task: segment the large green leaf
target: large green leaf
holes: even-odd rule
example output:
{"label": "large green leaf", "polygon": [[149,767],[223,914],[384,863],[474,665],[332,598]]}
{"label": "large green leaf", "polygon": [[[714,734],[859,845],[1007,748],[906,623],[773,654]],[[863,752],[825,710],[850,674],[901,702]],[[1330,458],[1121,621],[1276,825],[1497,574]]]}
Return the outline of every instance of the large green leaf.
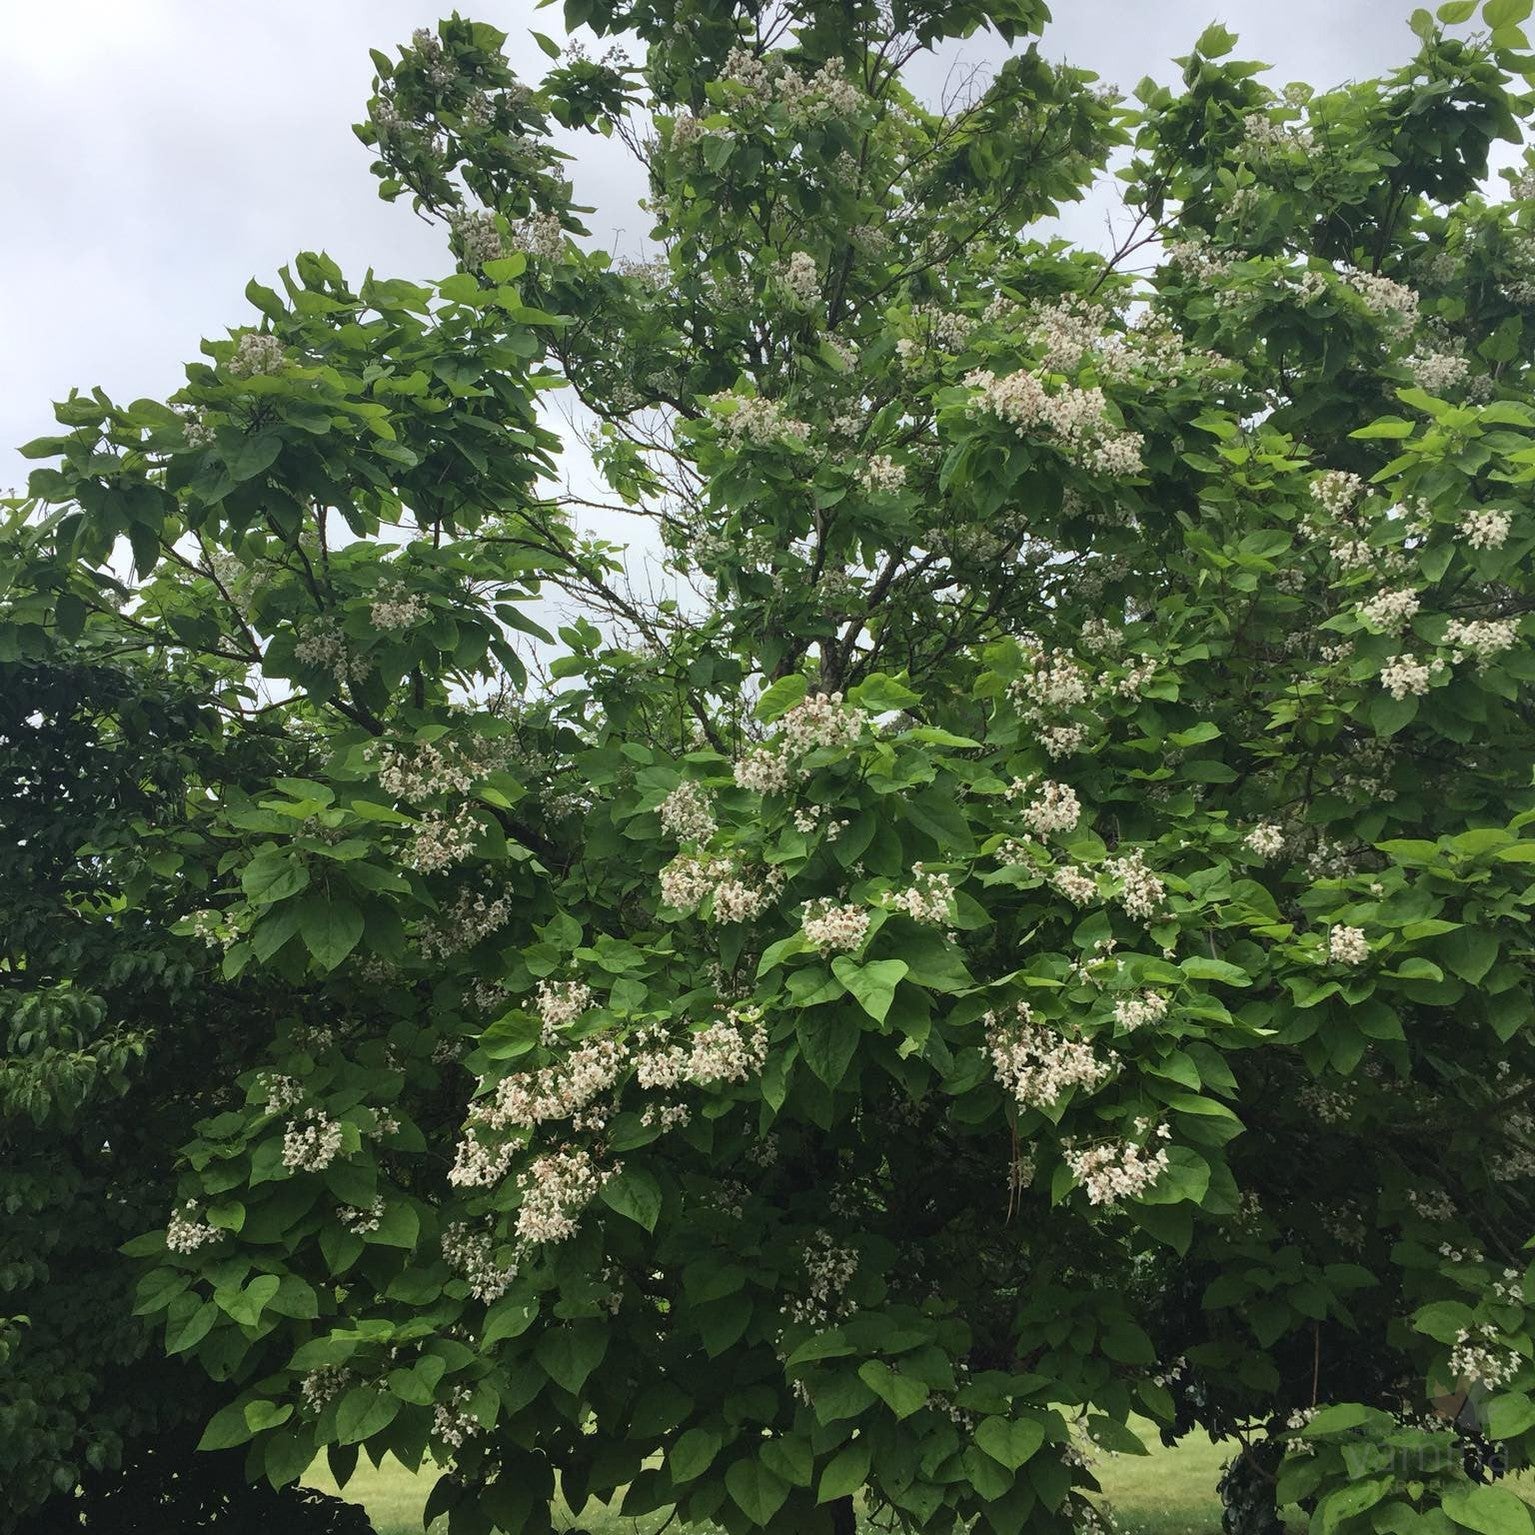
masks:
{"label": "large green leaf", "polygon": [[846,955],[839,955],[832,962],[833,973],[872,1018],[882,1023],[887,1015],[897,986],[909,970],[905,961],[893,959],[870,961],[862,964]]}

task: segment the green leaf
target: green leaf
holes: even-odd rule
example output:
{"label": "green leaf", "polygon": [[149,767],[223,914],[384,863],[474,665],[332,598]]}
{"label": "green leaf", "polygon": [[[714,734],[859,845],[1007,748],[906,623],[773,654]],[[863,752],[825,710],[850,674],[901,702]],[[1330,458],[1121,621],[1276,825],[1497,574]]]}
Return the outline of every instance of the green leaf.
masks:
{"label": "green leaf", "polygon": [[1377,1504],[1394,1487],[1394,1477],[1377,1477],[1352,1482],[1329,1493],[1319,1501],[1311,1528],[1321,1535],[1329,1535],[1342,1520],[1352,1517]]}
{"label": "green leaf", "polygon": [[1350,437],[1357,439],[1400,439],[1410,437],[1415,429],[1413,422],[1394,416],[1383,416],[1362,428],[1349,432]]}
{"label": "green leaf", "polygon": [[310,882],[309,871],[296,854],[270,851],[261,853],[246,866],[241,875],[241,886],[248,900],[257,905],[272,904],[304,890]]}
{"label": "green leaf", "polygon": [[922,1382],[897,1372],[881,1360],[869,1360],[858,1369],[859,1378],[879,1397],[887,1404],[898,1419],[903,1419],[923,1406],[929,1396],[929,1387]]}
{"label": "green leaf", "polygon": [[1438,1301],[1420,1308],[1413,1316],[1413,1326],[1415,1330],[1444,1344],[1453,1345],[1464,1331],[1472,1326],[1475,1319],[1470,1307],[1460,1301]]}
{"label": "green leaf", "polygon": [[1488,28],[1495,29],[1521,23],[1529,18],[1535,5],[1535,0],[1486,0],[1483,10],[1483,21]]}
{"label": "green leaf", "polygon": [[226,1449],[246,1443],[252,1436],[253,1431],[245,1416],[245,1403],[236,1402],[228,1405],[218,1411],[209,1422],[197,1446],[198,1450],[213,1450]]}
{"label": "green leaf", "polygon": [[722,1443],[722,1436],[717,1430],[704,1427],[695,1427],[684,1432],[673,1444],[666,1457],[667,1467],[673,1482],[679,1485],[693,1480],[704,1473],[714,1462]]}
{"label": "green leaf", "polygon": [[246,1404],[244,1411],[246,1421],[253,1433],[263,1432],[280,1425],[292,1416],[294,1408],[292,1402],[280,1403],[262,1398],[258,1398]]}
{"label": "green leaf", "polygon": [[607,1345],[607,1330],[597,1322],[579,1322],[574,1324],[551,1329],[539,1338],[534,1350],[534,1356],[553,1380],[569,1392],[577,1393],[605,1353]]}
{"label": "green leaf", "polygon": [[985,1453],[1009,1470],[1016,1470],[1043,1445],[1045,1437],[1043,1425],[1034,1419],[1015,1420],[993,1415],[983,1418],[974,1433],[975,1442]]}
{"label": "green leaf", "polygon": [[517,1337],[524,1333],[536,1317],[539,1309],[537,1300],[505,1296],[493,1303],[487,1311],[481,1341],[482,1347],[486,1348],[498,1341]]}
{"label": "green leaf", "polygon": [[1520,1497],[1506,1488],[1492,1485],[1474,1485],[1449,1488],[1442,1497],[1442,1508],[1456,1524],[1484,1535],[1530,1535],[1533,1526],[1531,1510]]}
{"label": "green leaf", "polygon": [[871,1449],[868,1439],[858,1438],[842,1448],[828,1463],[822,1474],[817,1493],[817,1502],[821,1503],[856,1494],[866,1483],[871,1459]]}
{"label": "green leaf", "polygon": [[803,701],[808,690],[808,679],[802,675],[790,675],[779,679],[764,689],[757,702],[755,712],[757,718],[766,722],[775,720]]}
{"label": "green leaf", "polygon": [[757,1460],[741,1459],[730,1465],[725,1477],[726,1488],[732,1500],[753,1523],[765,1527],[787,1499],[789,1485]]}
{"label": "green leaf", "polygon": [[350,953],[362,936],[365,924],[362,912],[349,900],[327,900],[320,897],[310,897],[305,903],[302,933],[309,950],[317,963],[325,970],[332,970]]}
{"label": "green leaf", "polygon": [[871,1017],[882,1023],[888,1013],[897,985],[908,972],[908,965],[903,960],[877,960],[861,965],[849,956],[840,954],[833,961],[831,970]]}
{"label": "green leaf", "polygon": [[225,453],[225,464],[231,478],[238,482],[252,478],[269,467],[279,455],[284,444],[280,434],[267,432],[239,438]]}
{"label": "green leaf", "polygon": [[1237,42],[1237,36],[1221,24],[1215,23],[1207,27],[1195,44],[1196,50],[1199,54],[1208,59],[1220,58],[1231,52]]}
{"label": "green leaf", "polygon": [[796,1029],[802,1056],[811,1069],[828,1087],[835,1088],[841,1083],[851,1062],[857,1051],[862,1031],[858,1016],[845,1006],[832,1009],[818,1009],[807,1011]]}
{"label": "green leaf", "polygon": [[1446,0],[1436,11],[1437,20],[1444,25],[1458,25],[1470,19],[1475,13],[1477,6],[1477,0]]}
{"label": "green leaf", "polygon": [[1506,1439],[1520,1436],[1535,1424],[1535,1402],[1524,1392],[1510,1392],[1494,1397],[1482,1412],[1484,1428],[1489,1438]]}
{"label": "green leaf", "polygon": [[1486,930],[1467,926],[1447,935],[1440,946],[1440,952],[1452,971],[1473,985],[1479,983],[1497,960],[1500,945],[1497,935]]}
{"label": "green leaf", "polygon": [[337,1441],[342,1444],[358,1443],[380,1432],[391,1423],[401,1407],[400,1399],[387,1391],[370,1385],[352,1387],[341,1400],[337,1409],[336,1422]]}
{"label": "green leaf", "polygon": [[874,673],[847,693],[848,702],[873,714],[905,711],[921,702],[921,695],[909,687],[882,673]]}
{"label": "green leaf", "polygon": [[654,1176],[643,1168],[629,1163],[602,1185],[599,1196],[612,1210],[650,1231],[654,1231],[662,1202],[660,1187]]}

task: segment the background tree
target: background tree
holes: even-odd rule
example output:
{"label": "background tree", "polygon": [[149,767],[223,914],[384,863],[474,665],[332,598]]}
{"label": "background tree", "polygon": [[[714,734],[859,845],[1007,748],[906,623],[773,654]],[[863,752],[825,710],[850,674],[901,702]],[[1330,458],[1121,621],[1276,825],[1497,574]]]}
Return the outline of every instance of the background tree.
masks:
{"label": "background tree", "polygon": [[0,1197],[7,1215],[0,1249],[6,1323],[0,1333],[0,1463],[7,1491],[6,1529],[261,1529],[279,1517],[303,1530],[358,1528],[356,1511],[312,1493],[252,1494],[239,1454],[194,1455],[194,1446],[223,1392],[201,1369],[162,1357],[149,1328],[133,1316],[136,1267],[115,1249],[160,1218],[175,1188],[174,1148],[225,1094],[222,1073],[240,1069],[246,1027],[269,1025],[165,929],[186,910],[185,896],[167,878],[185,869],[187,788],[252,771],[265,780],[277,762],[271,743],[229,741],[191,688],[193,679],[125,664],[102,636],[87,644],[79,631],[0,662],[0,891],[4,891],[0,994],[6,1053],[0,1076]]}

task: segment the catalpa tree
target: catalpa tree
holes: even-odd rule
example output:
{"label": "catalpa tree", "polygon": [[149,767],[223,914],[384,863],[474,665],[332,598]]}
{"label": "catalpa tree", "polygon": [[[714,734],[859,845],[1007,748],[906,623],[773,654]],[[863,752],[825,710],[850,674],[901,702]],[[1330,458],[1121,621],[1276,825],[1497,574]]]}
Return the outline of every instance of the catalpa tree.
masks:
{"label": "catalpa tree", "polygon": [[[1413,17],[1417,54],[1395,74],[1335,91],[1271,87],[1220,27],[1130,101],[1021,43],[994,74],[935,104],[902,84],[914,57],[983,26],[1026,40],[1048,19],[1037,2],[888,8],[571,1],[566,21],[641,50],[641,62],[541,40],[555,67],[520,82],[494,29],[455,17],[384,56],[363,124],[383,193],[443,222],[459,269],[436,285],[346,278],[313,254],[250,294],[260,321],[206,347],[170,404],[72,398],[7,546],[12,651],[111,625],[166,668],[203,667],[233,731],[279,733],[290,764],[199,783],[166,840],[163,878],[199,900],[176,929],[272,1018],[254,1064],[188,1146],[167,1227],[136,1240],[141,1308],[229,1391],[203,1439],[284,1485],[323,1450],[342,1480],[361,1452],[448,1467],[428,1506],[456,1531],[548,1529],[554,1495],[735,1531],[851,1531],[860,1506],[900,1530],[1058,1531],[1099,1522],[1093,1453],[1141,1449],[1136,1422],[1228,1439],[1231,1520],[1258,1529],[1299,1501],[1323,1531],[1527,1532],[1531,1515],[1497,1477],[1535,1447],[1535,1363],[1525,1299],[1535,1136],[1529,905],[1535,901],[1531,609],[1535,172],[1488,170],[1529,112],[1525,0],[1457,1]],[[647,176],[648,251],[618,263],[587,239],[554,126],[620,137]],[[1125,236],[1106,253],[1033,232],[1119,156]],[[561,495],[541,396],[558,388],[585,413],[602,493]],[[631,511],[674,580],[663,600],[632,587],[617,549],[580,531],[596,502]]]}

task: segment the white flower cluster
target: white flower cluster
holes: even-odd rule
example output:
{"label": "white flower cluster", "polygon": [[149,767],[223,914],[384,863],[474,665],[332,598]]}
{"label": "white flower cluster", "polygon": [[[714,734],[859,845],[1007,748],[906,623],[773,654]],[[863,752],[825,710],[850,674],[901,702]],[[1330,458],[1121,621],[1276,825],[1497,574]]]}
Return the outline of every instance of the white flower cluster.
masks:
{"label": "white flower cluster", "polygon": [[584,1112],[593,1100],[612,1086],[627,1056],[622,1046],[603,1042],[578,1048],[569,1059],[533,1073],[521,1073],[502,1080],[492,1098],[472,1105],[447,1179],[457,1187],[490,1187],[500,1182],[522,1142],[503,1138],[492,1143],[482,1137],[514,1127],[529,1127],[545,1120],[571,1117],[578,1127],[590,1118]]}
{"label": "white flower cluster", "polygon": [[984,1017],[987,1047],[997,1081],[1025,1108],[1047,1108],[1077,1086],[1089,1092],[1108,1077],[1112,1066],[1096,1057],[1089,1043],[1070,1039],[1053,1029],[1035,1023],[1029,1004],[1019,1001],[1011,1016],[989,1011]]}
{"label": "white flower cluster", "polygon": [[1166,995],[1154,991],[1146,990],[1133,995],[1119,997],[1114,1004],[1115,1021],[1126,1030],[1134,1031],[1149,1023],[1156,1023],[1166,1016],[1169,1004]]}
{"label": "white flower cluster", "polygon": [[286,358],[285,348],[276,336],[256,331],[247,331],[240,336],[234,353],[227,365],[229,375],[240,378],[275,374],[283,370]]}
{"label": "white flower cluster", "polygon": [[831,1325],[847,1313],[846,1293],[857,1274],[860,1260],[855,1249],[840,1245],[826,1230],[818,1230],[812,1235],[802,1252],[806,1281],[806,1294],[789,1297],[785,1312],[791,1321],[821,1328]]}
{"label": "white flower cluster", "polygon": [[1328,930],[1328,957],[1331,962],[1354,966],[1364,963],[1369,957],[1369,945],[1363,930],[1357,927],[1336,925]]}
{"label": "white flower cluster", "polygon": [[473,1394],[467,1385],[454,1386],[446,1402],[434,1404],[432,1433],[448,1448],[455,1451],[461,1448],[466,1440],[481,1432],[481,1425],[468,1406]]}
{"label": "white flower cluster", "polygon": [[821,295],[820,276],[815,258],[805,251],[795,251],[777,272],[777,282],[788,297],[797,304],[808,307],[819,302]]}
{"label": "white flower cluster", "polygon": [[565,249],[565,236],[559,215],[535,211],[512,226],[507,244],[511,249],[535,258],[553,262],[562,260]]}
{"label": "white flower cluster", "polygon": [[774,741],[755,747],[734,764],[733,774],[737,786],[765,795],[781,794],[806,775],[800,760],[813,750],[830,747],[849,747],[856,744],[868,719],[865,711],[844,704],[841,692],[810,695],[783,715]]}
{"label": "white flower cluster", "polygon": [[299,629],[294,646],[294,656],[301,664],[330,672],[338,688],[367,677],[371,669],[366,659],[356,653],[336,620],[328,615],[320,615]]}
{"label": "white flower cluster", "polygon": [[1180,241],[1168,241],[1164,247],[1168,264],[1180,267],[1188,277],[1206,286],[1213,287],[1230,275],[1237,261],[1236,256],[1215,250],[1203,235]]}
{"label": "white flower cluster", "polygon": [[300,1402],[305,1411],[316,1416],[348,1388],[354,1379],[353,1372],[344,1366],[333,1365],[320,1367],[303,1374],[300,1383]]}
{"label": "white flower cluster", "polygon": [[728,859],[681,854],[660,870],[659,881],[663,904],[683,912],[691,912],[712,896],[711,919],[717,923],[734,923],[752,920],[764,911],[782,888],[786,877],[782,868],[769,868],[759,880],[751,880]]}
{"label": "white flower cluster", "polygon": [[1063,865],[1052,872],[1051,882],[1059,892],[1076,905],[1085,905],[1097,899],[1097,883],[1094,877],[1075,865]]}
{"label": "white flower cluster", "polygon": [[784,69],[774,82],[776,96],[790,111],[797,122],[809,122],[821,118],[850,116],[858,111],[864,100],[861,90],[846,77],[844,62],[840,57],[831,57],[811,76],[805,76],[790,68]]}
{"label": "white flower cluster", "polygon": [[766,1060],[768,1043],[766,1028],[758,1017],[734,1007],[693,1036],[688,1064],[688,1077],[700,1085],[741,1083],[760,1072]]}
{"label": "white flower cluster", "polygon": [[965,377],[964,384],[978,393],[971,410],[984,411],[1013,426],[1021,437],[1044,431],[1056,438],[1067,457],[1091,472],[1116,478],[1138,474],[1142,467],[1140,452],[1143,442],[1141,434],[1120,427],[1109,417],[1105,395],[1097,386],[1086,388],[1064,385],[1052,394],[1032,371],[1024,369],[1000,378],[987,370],[976,370]]}
{"label": "white flower cluster", "polygon": [[1381,274],[1350,268],[1343,275],[1343,281],[1362,298],[1367,308],[1377,317],[1395,329],[1408,329],[1416,322],[1419,310],[1419,296],[1411,289]]}
{"label": "white flower cluster", "polygon": [[375,628],[384,631],[399,631],[412,628],[426,621],[430,614],[429,605],[420,594],[408,591],[402,582],[395,581],[381,581],[376,589],[370,607],[370,618]]}
{"label": "white flower cluster", "polygon": [[1428,692],[1432,676],[1443,667],[1443,662],[1437,659],[1430,663],[1421,662],[1404,653],[1396,657],[1382,667],[1379,676],[1382,684],[1395,700],[1401,700],[1409,696],[1421,696]]}
{"label": "white flower cluster", "polygon": [[587,1149],[578,1147],[543,1154],[535,1158],[529,1167],[518,1175],[517,1186],[523,1198],[517,1214],[516,1229],[519,1239],[528,1244],[552,1243],[566,1240],[575,1234],[580,1214],[610,1176],[619,1171],[619,1163],[603,1170],[597,1167]]}
{"label": "white flower cluster", "polygon": [[444,1228],[440,1240],[440,1247],[444,1260],[465,1279],[474,1298],[488,1304],[504,1295],[517,1276],[517,1267],[496,1262],[495,1244],[488,1233],[473,1230],[464,1222],[451,1222]]}
{"label": "white flower cluster", "polygon": [[1460,1329],[1449,1359],[1449,1368],[1457,1383],[1467,1387],[1480,1387],[1489,1392],[1504,1390],[1519,1373],[1522,1361],[1517,1353],[1510,1349],[1498,1346],[1499,1331],[1490,1323],[1483,1323],[1474,1333],[1469,1329]]}
{"label": "white flower cluster", "polygon": [[1471,548],[1479,551],[1501,548],[1508,536],[1512,525],[1512,515],[1508,511],[1495,508],[1480,508],[1470,510],[1463,514],[1459,526],[1460,533]]}
{"label": "white flower cluster", "polygon": [[265,1094],[263,1113],[270,1115],[284,1114],[302,1104],[305,1094],[303,1085],[293,1077],[275,1073],[262,1073],[257,1080],[258,1090]]}
{"label": "white flower cluster", "polygon": [[215,439],[215,430],[204,411],[189,407],[181,409],[184,435],[187,446],[191,448],[200,448],[210,445]]}
{"label": "white flower cluster", "polygon": [[1266,859],[1277,856],[1283,849],[1285,844],[1285,834],[1280,826],[1271,822],[1262,822],[1252,827],[1245,839],[1245,844],[1256,856]]}
{"label": "white flower cluster", "polygon": [[802,933],[806,940],[823,953],[856,950],[866,937],[870,921],[870,911],[857,904],[838,905],[831,897],[805,903],[803,910]]}
{"label": "white flower cluster", "polygon": [[1465,382],[1470,372],[1470,361],[1463,355],[1456,352],[1424,349],[1415,351],[1407,360],[1406,365],[1412,373],[1415,386],[1437,397]]}
{"label": "white flower cluster", "polygon": [[445,55],[439,38],[425,27],[415,29],[412,34],[412,47],[419,59],[428,80],[434,85],[444,86],[453,82],[457,76],[453,64]]}
{"label": "white flower cluster", "polygon": [[1042,727],[1039,732],[1040,742],[1053,760],[1080,752],[1087,743],[1089,729],[1079,722],[1066,725],[1055,725]]}
{"label": "white flower cluster", "polygon": [[663,833],[679,841],[707,842],[718,828],[708,793],[693,780],[684,780],[669,793],[658,810]]}
{"label": "white flower cluster", "polygon": [[865,464],[862,475],[862,482],[866,490],[877,492],[893,492],[902,488],[906,480],[906,467],[889,455],[874,455]]}
{"label": "white flower cluster", "polygon": [[555,981],[541,980],[537,988],[535,1006],[544,1030],[557,1030],[575,1021],[593,1006],[593,994],[589,986],[579,980]]}
{"label": "white flower cluster", "polygon": [[1351,472],[1339,470],[1326,470],[1317,475],[1309,485],[1309,493],[1322,509],[1334,517],[1343,517],[1354,507],[1364,494],[1366,488],[1361,478]]}
{"label": "white flower cluster", "polygon": [[1014,800],[1029,797],[1021,812],[1023,820],[1038,837],[1073,830],[1081,817],[1081,805],[1073,789],[1066,785],[1047,780],[1035,787],[1034,780],[1015,779],[1007,790],[1007,798]]}
{"label": "white flower cluster", "polygon": [[728,414],[722,414],[719,419],[719,430],[725,439],[736,445],[773,446],[787,439],[804,443],[810,437],[810,427],[805,423],[788,416],[779,402],[759,396],[743,396],[724,391],[712,397],[710,403],[716,407],[729,403],[735,408]]}
{"label": "white flower cluster", "polygon": [[405,865],[421,873],[437,873],[471,858],[483,828],[468,806],[449,812],[432,809],[425,812],[412,829],[410,840],[403,854]]}
{"label": "white flower cluster", "polygon": [[340,1152],[343,1139],[343,1126],[320,1110],[311,1108],[299,1118],[288,1123],[283,1140],[282,1161],[285,1167],[296,1171],[319,1172],[328,1167]]}
{"label": "white flower cluster", "polygon": [[1146,864],[1143,849],[1136,848],[1126,855],[1105,860],[1105,870],[1122,884],[1118,899],[1129,915],[1144,920],[1154,917],[1166,896],[1166,885]]}
{"label": "white flower cluster", "polygon": [[976,323],[971,317],[946,310],[937,305],[919,304],[912,307],[910,320],[921,333],[921,340],[903,336],[896,344],[897,355],[905,362],[909,362],[928,347],[956,353],[965,347]]}
{"label": "white flower cluster", "polygon": [[1400,634],[1417,614],[1422,603],[1417,593],[1410,589],[1382,590],[1358,606],[1358,617],[1364,622],[1385,633]]}
{"label": "white flower cluster", "polygon": [[486,262],[499,259],[506,254],[505,245],[494,215],[478,211],[459,211],[450,215],[449,222],[451,233],[459,248],[464,264],[471,269],[477,269]]}
{"label": "white flower cluster", "polygon": [[[1131,1140],[1088,1147],[1067,1146],[1063,1148],[1064,1160],[1075,1178],[1083,1186],[1092,1205],[1114,1205],[1125,1199],[1133,1199],[1148,1191],[1168,1167],[1170,1159],[1165,1145],[1152,1150]],[[1164,1140],[1171,1135],[1166,1125],[1158,1127],[1157,1136]]]}
{"label": "white flower cluster", "polygon": [[952,875],[925,869],[920,863],[913,866],[913,883],[904,889],[890,893],[884,898],[886,905],[904,913],[916,922],[934,925],[945,925],[949,921],[955,895],[955,882]]}
{"label": "white flower cluster", "polygon": [[1049,713],[1072,709],[1088,702],[1091,676],[1075,657],[1061,649],[1047,651],[1036,643],[1026,641],[1022,646],[1022,659],[1026,668],[1023,675],[1009,685],[1009,693],[1026,718],[1036,722]]}
{"label": "white flower cluster", "polygon": [[377,762],[379,788],[392,797],[413,802],[438,795],[466,794],[487,769],[463,746],[444,741],[415,745],[375,745],[366,754],[369,761]]}
{"label": "white flower cluster", "polygon": [[1419,1218],[1435,1222],[1446,1223],[1455,1219],[1457,1214],[1455,1203],[1443,1189],[1436,1186],[1429,1186],[1424,1188],[1410,1187],[1406,1190],[1406,1203]]}
{"label": "white flower cluster", "polygon": [[509,892],[494,893],[489,889],[462,890],[436,921],[423,922],[417,933],[417,946],[426,958],[444,958],[452,954],[466,951],[509,921],[516,905],[513,897]]}
{"label": "white flower cluster", "polygon": [[342,1226],[354,1235],[362,1236],[379,1231],[385,1211],[385,1200],[382,1195],[375,1197],[367,1209],[346,1205],[338,1206],[336,1210],[337,1217]]}
{"label": "white flower cluster", "polygon": [[1305,125],[1276,122],[1263,112],[1251,112],[1243,118],[1243,148],[1250,158],[1263,161],[1276,152],[1295,150],[1308,153],[1312,146],[1312,134]]}
{"label": "white flower cluster", "polygon": [[1469,657],[1474,658],[1479,666],[1484,666],[1497,655],[1513,647],[1518,641],[1519,620],[1515,618],[1494,620],[1450,620],[1443,642],[1452,647],[1452,661],[1458,663]]}
{"label": "white flower cluster", "polygon": [[165,1239],[167,1249],[172,1252],[189,1255],[205,1245],[219,1240],[223,1235],[223,1231],[208,1224],[198,1216],[199,1202],[190,1198],[180,1209],[172,1213],[167,1224]]}

